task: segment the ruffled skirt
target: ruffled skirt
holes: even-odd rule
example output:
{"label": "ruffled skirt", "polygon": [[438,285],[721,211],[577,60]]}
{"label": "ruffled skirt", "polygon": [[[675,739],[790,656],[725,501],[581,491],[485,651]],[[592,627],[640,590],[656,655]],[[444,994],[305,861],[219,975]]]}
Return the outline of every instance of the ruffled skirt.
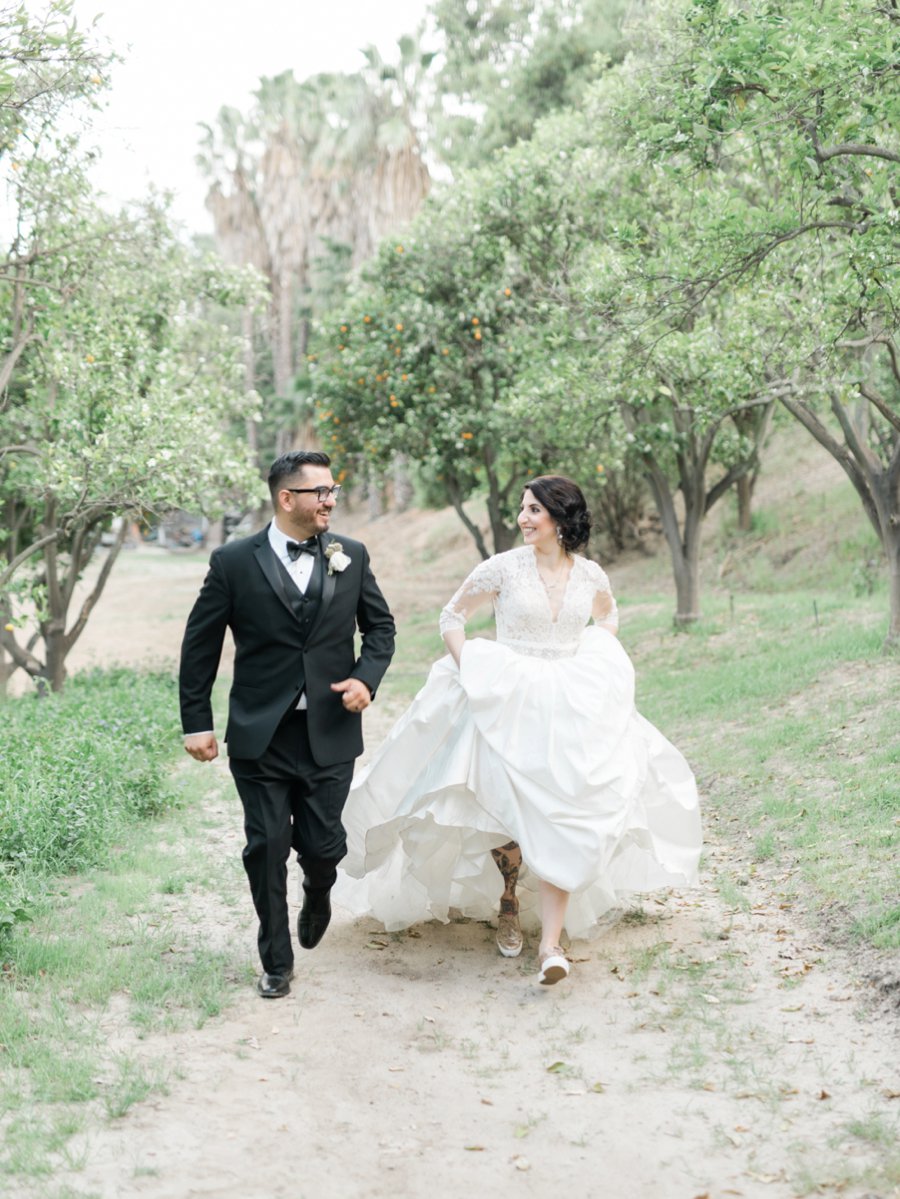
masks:
{"label": "ruffled skirt", "polygon": [[571,893],[565,926],[570,936],[584,935],[604,914],[630,894],[695,883],[701,846],[699,803],[694,777],[683,756],[634,707],[634,668],[617,638],[601,628],[589,627],[574,656],[552,659],[522,655],[503,644],[476,638],[465,643],[459,670],[449,655],[435,663],[421,691],[354,782],[343,817],[349,846],[335,900],[357,915],[372,915],[393,931],[427,919],[449,920],[451,912],[483,920],[495,917],[503,883],[490,851],[514,839],[520,845],[525,865],[518,890],[523,924],[535,913],[537,879],[543,879]]}

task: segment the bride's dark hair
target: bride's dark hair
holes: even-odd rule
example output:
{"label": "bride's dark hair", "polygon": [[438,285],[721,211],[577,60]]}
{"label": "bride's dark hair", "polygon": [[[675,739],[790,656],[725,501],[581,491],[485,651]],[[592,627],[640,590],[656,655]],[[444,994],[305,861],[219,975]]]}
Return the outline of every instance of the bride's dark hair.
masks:
{"label": "bride's dark hair", "polygon": [[591,527],[591,517],[583,493],[575,482],[565,476],[549,475],[537,477],[524,485],[523,492],[530,490],[539,503],[546,509],[558,527],[560,544],[569,553],[587,545]]}

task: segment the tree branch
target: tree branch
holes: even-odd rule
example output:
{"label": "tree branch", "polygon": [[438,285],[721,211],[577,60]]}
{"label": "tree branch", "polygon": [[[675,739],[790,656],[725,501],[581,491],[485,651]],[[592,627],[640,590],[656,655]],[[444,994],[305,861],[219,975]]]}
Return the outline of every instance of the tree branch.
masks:
{"label": "tree branch", "polygon": [[869,481],[846,447],[836,440],[815,414],[801,401],[782,396],[780,401],[842,467],[859,495],[866,513],[881,542],[883,536],[874,499]]}
{"label": "tree branch", "polygon": [[875,407],[894,429],[900,432],[900,415],[893,411],[882,396],[870,385],[861,382],[859,389],[862,395]]}
{"label": "tree branch", "polygon": [[859,464],[865,465],[872,474],[880,472],[882,468],[882,464],[870,447],[861,440],[845,408],[836,392],[832,390],[829,397],[831,409],[839,423],[844,434],[849,450]]}
{"label": "tree branch", "polygon": [[64,637],[64,650],[67,654],[83,630],[94,607],[101,595],[113,566],[121,550],[127,535],[129,527],[128,521],[123,517],[115,542],[110,548],[91,593],[84,601],[76,621]]}
{"label": "tree branch", "polygon": [[460,487],[457,480],[445,475],[445,490],[453,508],[472,537],[483,559],[487,560],[490,556],[479,528],[475,525],[464,511]]}
{"label": "tree branch", "polygon": [[4,588],[20,566],[30,557],[40,551],[45,546],[57,538],[59,532],[55,531],[45,535],[17,554],[4,569],[0,577],[0,589]]}
{"label": "tree branch", "polygon": [[878,146],[859,143],[844,143],[831,147],[816,147],[816,156],[820,163],[839,156],[865,156],[879,158],[894,162],[900,163],[900,154]]}
{"label": "tree branch", "polygon": [[722,478],[707,493],[704,502],[704,515],[706,515],[714,505],[733,485],[737,481],[748,473],[755,466],[757,456],[755,451],[750,457],[732,466]]}

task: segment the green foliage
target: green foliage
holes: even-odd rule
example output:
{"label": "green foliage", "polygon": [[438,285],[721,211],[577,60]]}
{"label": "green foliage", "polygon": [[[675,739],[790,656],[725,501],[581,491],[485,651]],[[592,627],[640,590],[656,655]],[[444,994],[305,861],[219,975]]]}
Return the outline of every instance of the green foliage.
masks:
{"label": "green foliage", "polygon": [[900,26],[895,8],[869,0],[799,0],[787,6],[768,0],[666,1],[651,26],[657,65],[651,72],[630,64],[618,95],[595,88],[594,100],[619,121],[627,154],[653,179],[677,218],[664,237],[641,229],[637,239],[653,246],[643,270],[641,313],[644,321],[690,321],[704,300],[717,292],[726,305],[757,306],[765,330],[783,326],[785,336],[775,339],[783,404],[844,468],[881,543],[893,578],[888,642],[900,643],[900,360],[896,338],[900,308],[900,263],[896,251],[900,221],[896,185],[900,151]]}
{"label": "green foliage", "polygon": [[28,890],[50,876],[78,870],[106,859],[112,842],[131,821],[153,817],[173,803],[166,779],[169,750],[176,732],[173,678],[120,670],[75,675],[65,694],[9,700],[0,705],[0,736],[5,750],[0,761],[0,939],[28,910]]}
{"label": "green foliage", "polygon": [[103,53],[73,18],[73,0],[51,0],[38,15],[33,5],[22,3],[5,5],[0,11],[0,154],[28,156],[35,141],[45,129],[55,124],[62,110],[80,102],[91,105],[104,85],[104,75],[113,57]]}
{"label": "green foliage", "polygon": [[90,597],[69,623],[73,590],[111,519],[181,508],[213,514],[262,493],[247,445],[232,432],[256,415],[257,398],[244,387],[241,341],[209,313],[256,301],[256,277],[188,251],[177,238],[164,211],[150,205],[113,218],[98,209],[80,172],[75,148],[65,142],[58,154],[35,158],[18,173],[16,188],[22,244],[11,248],[0,284],[0,332],[5,352],[0,372],[8,381],[7,399],[0,410],[0,506],[4,515],[0,544],[4,567],[0,572],[0,646],[18,667],[58,688],[65,678],[65,657],[83,628],[109,571],[101,572]]}
{"label": "green foliage", "polygon": [[437,82],[442,102],[437,141],[442,157],[455,166],[477,166],[495,151],[531,138],[539,121],[553,113],[578,104],[588,84],[624,54],[625,44],[620,24],[631,4],[623,0],[475,0],[437,0],[432,9],[438,29],[445,41],[444,61]]}
{"label": "green foliage", "polygon": [[[321,331],[314,381],[325,443],[340,453],[364,453],[384,468],[392,453],[404,453],[419,465],[431,489],[440,484],[447,500],[457,506],[478,486],[485,486],[495,549],[508,548],[518,488],[533,474],[560,471],[593,479],[610,463],[610,404],[597,404],[597,387],[567,367],[566,329],[550,296],[565,284],[569,264],[593,234],[598,172],[591,169],[591,146],[578,144],[569,118],[559,118],[533,139],[498,157],[493,168],[468,174],[432,198],[401,241],[386,242],[333,326]],[[611,455],[622,466],[621,447]]]}

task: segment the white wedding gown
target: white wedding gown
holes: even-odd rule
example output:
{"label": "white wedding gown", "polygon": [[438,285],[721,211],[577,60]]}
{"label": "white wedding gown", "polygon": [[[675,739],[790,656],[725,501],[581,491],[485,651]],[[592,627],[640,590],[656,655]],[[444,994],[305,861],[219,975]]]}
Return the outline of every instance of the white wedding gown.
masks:
{"label": "white wedding gown", "polygon": [[335,899],[354,914],[375,916],[390,932],[427,919],[449,920],[451,911],[481,919],[495,918],[504,882],[489,851],[512,840],[519,843],[525,865],[518,888],[523,924],[534,923],[537,878],[571,892],[566,921],[569,936],[583,935],[627,894],[695,883],[701,846],[699,803],[694,778],[683,756],[634,708],[634,667],[615,635],[617,613],[607,577],[598,565],[577,555],[556,610],[538,572],[534,550],[527,545],[495,556],[476,567],[441,614],[441,631],[462,627],[476,607],[493,600],[497,640],[467,639],[458,668],[449,654],[434,664],[424,686],[354,783],[343,815],[349,845]]}

